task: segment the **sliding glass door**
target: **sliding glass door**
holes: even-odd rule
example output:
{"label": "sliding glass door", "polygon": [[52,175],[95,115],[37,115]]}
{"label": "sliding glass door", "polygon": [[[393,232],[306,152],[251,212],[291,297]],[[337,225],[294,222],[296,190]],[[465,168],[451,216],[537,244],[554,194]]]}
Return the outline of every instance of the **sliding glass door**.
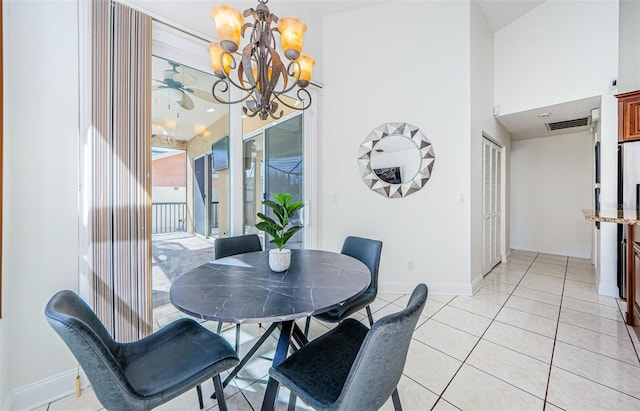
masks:
{"label": "sliding glass door", "polygon": [[[280,193],[290,193],[294,200],[304,201],[304,161],[303,132],[303,115],[297,115],[281,122],[270,124],[244,141],[244,219],[245,233],[259,233],[255,227],[257,211],[271,213],[271,209],[265,210],[262,205],[262,199],[271,199],[273,194]],[[294,236],[287,244],[287,248],[304,248],[304,228]],[[304,209],[295,216],[292,224],[304,224]],[[263,237],[263,243],[266,249],[273,248],[267,238]],[[264,237],[264,232],[259,234]]]}

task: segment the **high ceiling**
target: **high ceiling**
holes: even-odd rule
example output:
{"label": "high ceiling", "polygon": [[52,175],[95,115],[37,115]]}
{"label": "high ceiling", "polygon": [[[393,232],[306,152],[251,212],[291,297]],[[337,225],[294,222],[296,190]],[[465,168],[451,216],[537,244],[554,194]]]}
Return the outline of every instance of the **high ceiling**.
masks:
{"label": "high ceiling", "polygon": [[[213,75],[177,65],[176,70],[184,73],[194,81],[188,88],[196,89],[196,93],[185,92],[195,106],[190,110],[185,110],[176,99],[181,92],[166,89],[160,81],[153,81],[155,85],[163,89],[154,91],[154,110],[153,115],[154,133],[168,135],[178,140],[188,140],[229,111],[227,106],[212,101],[199,91],[210,92],[214,79]],[[572,102],[496,117],[511,132],[514,139],[530,138],[557,134],[560,132],[548,132],[538,114],[552,111],[553,121],[566,120],[590,115],[591,109],[599,107],[599,100],[585,98],[585,101]],[[479,4],[488,23],[494,32],[498,31],[540,5],[545,0],[479,0]],[[270,0],[270,5],[277,5],[278,9],[298,8],[303,7],[320,16],[326,16],[352,10],[405,0]],[[159,59],[154,61],[153,78],[162,81],[165,70],[171,69],[170,62]],[[255,6],[256,0],[241,0],[227,2],[240,10]],[[204,5],[207,9],[217,1],[199,0],[187,0],[190,6],[183,9]],[[129,0],[133,4],[147,9],[157,3],[150,0]]]}
{"label": "high ceiling", "polygon": [[479,0],[483,13],[487,21],[494,32],[498,31],[530,11],[544,2],[546,0]]}
{"label": "high ceiling", "polygon": [[[544,2],[546,0],[479,0],[480,5],[489,24],[494,32],[499,30]],[[280,9],[289,7],[295,4],[302,4],[308,9],[321,16],[325,16],[344,12],[356,9],[369,7],[384,3],[388,3],[401,0],[299,0],[295,1],[287,0],[271,0],[271,4],[277,4]],[[229,4],[241,10],[255,6],[256,1],[241,0],[239,1],[230,1]]]}

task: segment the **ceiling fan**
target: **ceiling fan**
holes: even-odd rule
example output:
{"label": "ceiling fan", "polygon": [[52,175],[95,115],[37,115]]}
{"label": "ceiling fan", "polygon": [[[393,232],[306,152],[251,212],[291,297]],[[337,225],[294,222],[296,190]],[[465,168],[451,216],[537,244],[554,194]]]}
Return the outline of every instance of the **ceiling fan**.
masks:
{"label": "ceiling fan", "polygon": [[194,107],[194,103],[189,94],[193,95],[208,102],[216,103],[211,93],[191,87],[197,83],[196,78],[191,75],[177,71],[178,63],[168,61],[172,68],[164,70],[164,80],[152,79],[160,84],[153,85],[152,91],[162,90],[170,98],[176,101],[180,107],[186,110],[192,110]]}

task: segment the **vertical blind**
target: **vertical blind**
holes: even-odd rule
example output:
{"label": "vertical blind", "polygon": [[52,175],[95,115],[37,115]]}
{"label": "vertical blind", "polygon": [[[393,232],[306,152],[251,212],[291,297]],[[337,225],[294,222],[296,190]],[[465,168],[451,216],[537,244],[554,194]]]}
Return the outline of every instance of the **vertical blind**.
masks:
{"label": "vertical blind", "polygon": [[150,174],[151,157],[150,142],[151,130],[150,97],[151,57],[151,18],[124,5],[106,0],[92,1],[91,20],[91,125],[89,134],[90,160],[90,196],[89,253],[88,258],[90,275],[89,282],[90,303],[114,338],[120,341],[133,341],[148,335],[152,329],[151,290],[151,223]]}

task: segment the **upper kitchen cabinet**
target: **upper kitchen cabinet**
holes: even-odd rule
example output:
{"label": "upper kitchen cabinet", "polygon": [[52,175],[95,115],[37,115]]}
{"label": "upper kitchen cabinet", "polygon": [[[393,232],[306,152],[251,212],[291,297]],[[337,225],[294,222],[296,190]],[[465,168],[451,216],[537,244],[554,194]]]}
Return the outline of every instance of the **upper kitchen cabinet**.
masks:
{"label": "upper kitchen cabinet", "polygon": [[640,90],[616,95],[618,102],[618,114],[619,118],[618,123],[618,141],[621,142],[635,140],[640,140]]}

